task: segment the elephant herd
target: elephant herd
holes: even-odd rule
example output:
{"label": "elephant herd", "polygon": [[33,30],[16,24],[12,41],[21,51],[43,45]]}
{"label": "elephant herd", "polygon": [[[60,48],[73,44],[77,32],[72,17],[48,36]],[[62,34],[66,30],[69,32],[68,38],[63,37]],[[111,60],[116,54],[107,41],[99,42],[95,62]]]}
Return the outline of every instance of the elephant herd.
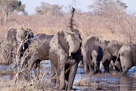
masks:
{"label": "elephant herd", "polygon": [[136,45],[134,44],[127,44],[120,41],[114,40],[104,40],[101,36],[93,35],[88,36],[86,39],[82,40],[82,39],[78,30],[74,28],[73,32],[69,32],[62,30],[58,31],[56,34],[52,35],[47,35],[43,33],[35,35],[35,37],[33,33],[30,29],[19,29],[21,30],[14,29],[10,29],[7,33],[7,39],[9,47],[8,46],[10,53],[11,53],[10,58],[9,60],[12,61],[15,56],[13,56],[13,52],[12,54],[11,51],[16,48],[16,55],[18,56],[19,60],[18,64],[23,68],[25,67],[27,71],[31,72],[30,71],[35,64],[36,71],[35,69],[35,72],[36,78],[39,79],[38,74],[39,76],[40,68],[40,62],[43,60],[50,60],[51,64],[51,82],[52,86],[56,86],[58,87],[54,89],[65,90],[71,90],[78,66],[79,62],[82,61],[83,65],[84,73],[96,73],[100,72],[101,74],[100,63],[102,63],[104,68],[105,72],[110,72],[109,66],[112,65],[114,70],[120,72],[126,73],[131,67],[136,65]]}

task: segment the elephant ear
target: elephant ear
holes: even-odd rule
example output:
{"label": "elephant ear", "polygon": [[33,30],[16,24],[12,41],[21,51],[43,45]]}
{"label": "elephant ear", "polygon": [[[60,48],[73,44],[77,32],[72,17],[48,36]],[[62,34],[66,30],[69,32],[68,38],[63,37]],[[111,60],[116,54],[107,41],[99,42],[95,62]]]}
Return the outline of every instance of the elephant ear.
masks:
{"label": "elephant ear", "polygon": [[31,29],[27,29],[28,33],[28,39],[30,39],[34,38],[34,34]]}
{"label": "elephant ear", "polygon": [[62,30],[60,30],[57,34],[58,38],[58,42],[63,50],[64,50],[67,55],[69,55],[69,45],[65,37],[67,33],[66,31]]}

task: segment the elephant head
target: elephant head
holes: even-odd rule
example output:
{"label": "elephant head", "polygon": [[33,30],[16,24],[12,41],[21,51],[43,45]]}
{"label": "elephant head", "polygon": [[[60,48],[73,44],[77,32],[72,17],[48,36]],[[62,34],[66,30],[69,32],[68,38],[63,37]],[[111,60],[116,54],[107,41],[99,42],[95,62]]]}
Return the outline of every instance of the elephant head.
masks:
{"label": "elephant head", "polygon": [[74,33],[69,33],[65,31],[62,30],[57,33],[58,38],[58,42],[60,45],[65,51],[69,57],[73,57],[71,56],[78,51],[81,46],[81,38],[78,30],[75,30]]}
{"label": "elephant head", "polygon": [[34,35],[31,29],[25,28],[27,29],[22,28],[17,30],[17,35],[16,35],[18,43],[18,48],[17,52],[20,52],[18,54],[20,59],[23,55],[23,52],[27,49],[31,41],[32,38],[33,40]]}
{"label": "elephant head", "polygon": [[33,38],[34,36],[34,35],[31,29],[25,28],[27,29],[22,28],[17,30],[17,36],[16,34],[17,39],[19,42],[23,42]]}

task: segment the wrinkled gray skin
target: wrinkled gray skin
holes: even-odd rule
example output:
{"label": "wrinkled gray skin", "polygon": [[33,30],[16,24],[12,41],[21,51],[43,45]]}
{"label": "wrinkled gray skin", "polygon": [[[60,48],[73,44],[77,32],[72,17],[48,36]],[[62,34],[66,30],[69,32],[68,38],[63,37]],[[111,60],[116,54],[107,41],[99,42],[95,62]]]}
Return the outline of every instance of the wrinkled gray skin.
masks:
{"label": "wrinkled gray skin", "polygon": [[105,47],[108,43],[108,41],[103,40],[100,36],[92,35],[88,37],[83,41],[82,45],[83,44],[82,54],[83,56],[83,62],[84,66],[83,64],[84,72],[87,73],[91,73],[89,72],[93,73],[91,72],[95,73],[100,72],[99,65],[100,67],[100,61],[101,61],[103,56],[103,52],[105,49]]}
{"label": "wrinkled gray skin", "polygon": [[72,34],[62,30],[60,31],[56,34],[54,36],[52,40],[51,39],[50,47],[49,58],[51,62],[51,68],[52,78],[55,76],[57,78],[52,79],[51,78],[51,83],[57,86],[58,86],[59,91],[60,90],[66,90],[70,91],[72,88],[73,83],[78,66],[79,60],[80,62],[81,52],[81,40],[80,35],[78,30],[74,30],[74,33]]}
{"label": "wrinkled gray skin", "polygon": [[104,67],[105,71],[105,72],[109,72],[109,66],[111,62],[112,59],[113,63],[112,65],[114,66],[114,70],[119,71],[120,71],[120,61],[118,56],[118,52],[122,46],[123,44],[124,43],[116,40],[112,40],[108,43],[107,47],[104,52],[103,55],[102,63]]}
{"label": "wrinkled gray skin", "polygon": [[132,66],[136,66],[136,44],[124,44],[120,49],[118,54],[120,55],[120,60],[123,74],[124,73],[126,73]]}
{"label": "wrinkled gray skin", "polygon": [[[25,50],[25,48],[26,50],[28,46],[30,42],[30,41],[34,36],[33,32],[29,29],[23,30],[25,29],[18,29],[20,30],[14,29],[13,28],[7,31],[7,43],[6,47],[7,49],[3,51],[5,51],[4,58],[7,59],[7,60],[9,64],[12,63],[12,60],[15,59],[15,55],[17,55],[17,50],[19,46],[21,41],[23,42],[23,43],[19,49],[20,53],[19,51],[20,54],[18,54],[20,57]],[[25,32],[22,32],[23,31]]]}
{"label": "wrinkled gray skin", "polygon": [[31,42],[31,43],[24,53],[23,58],[22,56],[23,64],[24,68],[26,66],[29,73],[30,71],[34,65],[35,63],[36,65],[36,70],[35,74],[37,78],[38,79],[39,79],[39,75],[38,77],[40,70],[40,62],[43,60],[49,60],[49,48],[50,50],[49,44],[54,35],[47,35],[43,33],[41,34],[37,34],[33,39]]}

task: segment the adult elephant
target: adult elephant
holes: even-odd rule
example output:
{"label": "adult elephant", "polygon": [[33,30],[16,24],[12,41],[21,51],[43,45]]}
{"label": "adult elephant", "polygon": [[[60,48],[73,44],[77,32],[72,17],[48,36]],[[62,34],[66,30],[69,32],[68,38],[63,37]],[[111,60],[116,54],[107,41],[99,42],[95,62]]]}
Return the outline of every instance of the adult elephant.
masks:
{"label": "adult elephant", "polygon": [[90,73],[94,72],[95,73],[100,72],[99,65],[100,67],[100,61],[101,61],[103,56],[103,52],[105,49],[105,48],[109,41],[103,40],[103,38],[99,36],[95,35],[91,35],[89,36],[84,40],[82,44],[83,44],[82,52],[83,58],[83,62],[84,66],[83,66],[85,74],[86,73],[89,73],[92,72]]}
{"label": "adult elephant", "polygon": [[36,74],[36,79],[39,79],[39,75],[38,77],[40,70],[40,62],[43,60],[49,60],[49,51],[50,47],[49,44],[54,35],[47,35],[43,33],[39,34],[37,34],[32,40],[30,44],[24,53],[23,57],[20,59],[23,61],[20,61],[24,64],[20,64],[24,67],[22,68],[26,67],[28,69],[29,73],[32,68],[35,63],[36,65],[36,69],[35,76]]}
{"label": "adult elephant", "polygon": [[34,36],[34,35],[31,29],[26,28],[25,30],[24,28],[18,29],[13,29],[13,28],[7,31],[7,37],[5,38],[7,38],[6,42],[7,40],[6,49],[4,49],[4,55],[3,53],[4,58],[8,61],[9,64],[12,63],[12,60],[15,59],[15,56],[18,55],[21,57],[22,56],[24,51],[27,49],[29,44],[31,40]]}
{"label": "adult elephant", "polygon": [[103,64],[105,71],[105,72],[109,72],[109,66],[111,62],[112,59],[113,63],[112,65],[114,66],[114,67],[116,71],[120,71],[120,61],[118,55],[118,51],[119,51],[123,44],[123,42],[115,40],[111,40],[108,44],[103,54],[102,64]]}
{"label": "adult elephant", "polygon": [[5,58],[5,62],[6,60],[8,64],[11,64],[12,63],[12,59],[15,58],[15,54],[14,56],[15,52],[15,51],[17,47],[18,43],[17,42],[17,38],[16,37],[17,33],[16,29],[11,29],[7,31],[7,34],[6,39],[7,37],[6,41],[7,43],[5,47],[7,48],[5,48],[3,54],[4,52],[3,57]]}
{"label": "adult elephant", "polygon": [[[73,83],[78,66],[79,60],[80,62],[81,54],[81,39],[80,34],[78,30],[74,29],[73,33],[69,33],[65,31],[62,30],[58,32],[58,33],[54,35],[53,39],[51,40],[50,47],[51,47],[49,53],[49,58],[51,62],[51,68],[52,78],[54,78],[55,79],[51,79],[51,83],[56,85],[56,87],[57,85],[59,90],[71,90],[72,88]],[[56,78],[53,77],[55,76]]]}
{"label": "adult elephant", "polygon": [[136,66],[136,44],[124,44],[120,49],[118,55],[119,53],[122,70],[122,72],[125,74],[132,66]]}
{"label": "adult elephant", "polygon": [[34,38],[34,34],[33,34],[32,30],[27,28],[25,29],[22,28],[22,29],[17,30],[17,35],[16,35],[18,42],[17,40],[18,44],[17,49],[17,54],[19,58],[20,60],[21,58],[23,55],[23,54],[30,44],[32,39]]}

